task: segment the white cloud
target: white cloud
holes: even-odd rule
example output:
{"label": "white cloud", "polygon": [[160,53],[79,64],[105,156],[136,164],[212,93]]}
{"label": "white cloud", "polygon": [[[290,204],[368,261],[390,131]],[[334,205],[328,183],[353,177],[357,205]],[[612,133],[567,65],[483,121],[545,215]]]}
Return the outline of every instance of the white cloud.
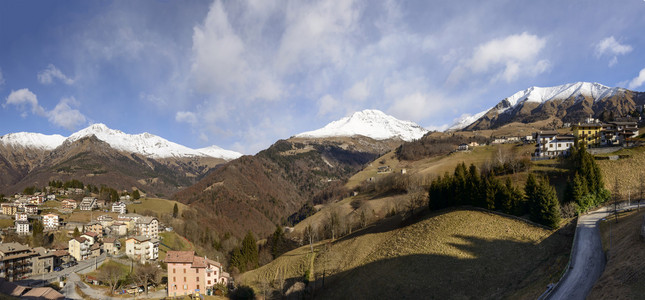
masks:
{"label": "white cloud", "polygon": [[344,92],[344,97],[353,100],[362,101],[366,99],[370,94],[369,87],[368,89],[367,79],[362,80],[356,83],[349,89]]}
{"label": "white cloud", "polygon": [[634,89],[641,87],[645,82],[645,68],[644,68],[642,69],[641,69],[638,76],[630,81],[628,87],[628,88],[633,90]]}
{"label": "white cloud", "polygon": [[178,111],[175,116],[175,120],[178,122],[184,122],[193,125],[197,124],[197,117],[194,112],[184,111]]}
{"label": "white cloud", "polygon": [[37,77],[40,83],[48,85],[53,83],[54,79],[58,79],[65,84],[70,85],[74,83],[74,80],[62,73],[62,71],[56,68],[53,64],[49,64],[46,69],[42,70],[43,71],[38,72]]}
{"label": "white cloud", "polygon": [[620,44],[612,35],[602,40],[595,45],[595,52],[597,59],[605,55],[610,56],[609,67],[613,66],[618,62],[617,55],[624,55],[631,52],[633,50],[632,46],[625,44]]}
{"label": "white cloud", "polygon": [[22,116],[27,117],[26,107],[30,107],[32,114],[47,118],[50,123],[67,129],[71,131],[83,124],[86,123],[86,118],[81,112],[71,107],[80,105],[74,97],[66,98],[62,98],[52,111],[46,111],[39,103],[37,97],[34,93],[25,88],[20,90],[11,92],[3,106],[10,105],[14,105],[23,111]]}
{"label": "white cloud", "polygon": [[40,115],[41,116],[45,116],[45,111],[43,107],[39,105],[38,100],[36,95],[28,89],[24,88],[16,91],[12,91],[6,99],[4,106],[9,105],[14,105],[23,111],[23,117],[27,116],[25,110],[29,107],[32,114]]}
{"label": "white cloud", "polygon": [[447,80],[449,84],[453,85],[459,83],[467,77],[470,72],[477,74],[487,74],[492,75],[492,81],[502,80],[509,82],[516,80],[519,76],[536,75],[545,72],[549,69],[550,63],[547,59],[539,59],[539,54],[546,45],[546,39],[525,32],[518,35],[511,35],[501,39],[493,39],[476,47],[471,57],[463,61],[456,67],[452,71]]}
{"label": "white cloud", "polygon": [[72,106],[78,106],[79,104],[74,97],[61,99],[54,109],[47,113],[48,120],[53,124],[64,128],[72,131],[87,122],[86,117],[78,110],[71,107]]}
{"label": "white cloud", "polygon": [[444,109],[445,107],[446,100],[441,97],[440,96],[426,93],[416,92],[417,93],[410,94],[398,99],[388,108],[388,112],[400,119],[406,120],[419,121],[435,113]]}
{"label": "white cloud", "polygon": [[339,101],[338,101],[328,94],[326,94],[318,100],[318,116],[321,116],[326,115],[335,111],[336,111],[339,105]]}

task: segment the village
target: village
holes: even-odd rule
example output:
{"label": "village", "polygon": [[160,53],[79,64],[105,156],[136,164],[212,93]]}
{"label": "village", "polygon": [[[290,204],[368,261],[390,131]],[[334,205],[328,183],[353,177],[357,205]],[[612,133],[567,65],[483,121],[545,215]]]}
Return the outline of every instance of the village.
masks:
{"label": "village", "polygon": [[[116,262],[136,273],[136,267],[151,266],[155,276],[142,285],[133,283],[110,292],[135,295],[153,290],[166,296],[190,295],[196,293],[214,294],[214,286],[228,286],[231,277],[224,269],[222,264],[209,258],[196,256],[194,251],[173,251],[168,245],[164,260],[160,260],[160,246],[163,242],[159,232],[172,231],[172,227],[162,224],[158,218],[127,212],[127,204],[136,203],[126,192],[115,202],[100,200],[94,195],[81,188],[48,188],[30,195],[18,194],[2,199],[0,220],[2,236],[0,244],[0,292],[14,297],[30,297],[33,293],[44,299],[62,299],[66,296],[46,285],[55,283],[63,290],[68,277],[73,273],[84,273],[81,277],[90,286],[110,285],[101,278],[101,265],[107,261]],[[41,242],[43,234],[59,242],[51,241],[47,247]]]}
{"label": "village", "polygon": [[[602,122],[595,118],[589,117],[582,122],[575,124],[566,123],[561,127],[568,132],[564,133],[563,130],[544,130],[535,132],[531,135],[523,136],[495,137],[489,142],[492,144],[535,143],[535,150],[532,155],[534,160],[554,158],[568,154],[575,140],[585,143],[592,153],[599,152],[605,152],[612,147],[629,147],[634,145],[632,139],[639,136],[638,122],[630,120],[620,121]],[[480,145],[475,142],[467,143],[458,145],[457,151],[466,151]]]}

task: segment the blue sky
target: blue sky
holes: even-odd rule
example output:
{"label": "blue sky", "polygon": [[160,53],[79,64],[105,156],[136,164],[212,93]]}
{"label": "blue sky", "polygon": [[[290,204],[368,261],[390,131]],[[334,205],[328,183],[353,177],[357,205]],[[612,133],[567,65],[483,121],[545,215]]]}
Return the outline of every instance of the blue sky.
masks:
{"label": "blue sky", "polygon": [[444,128],[463,114],[475,114],[496,104],[502,99],[531,86],[549,86],[586,80],[645,92],[645,0],[590,1],[310,1],[0,1],[0,134],[23,131],[66,135],[97,122],[130,134],[149,132],[193,148],[216,145],[251,155],[280,139],[317,128],[358,110],[373,108],[431,129]]}

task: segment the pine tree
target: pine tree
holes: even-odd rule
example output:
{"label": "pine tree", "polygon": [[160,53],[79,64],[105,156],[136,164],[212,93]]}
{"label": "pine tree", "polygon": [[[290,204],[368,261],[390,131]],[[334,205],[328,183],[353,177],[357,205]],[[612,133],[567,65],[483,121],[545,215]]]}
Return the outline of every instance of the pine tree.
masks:
{"label": "pine tree", "polygon": [[251,231],[249,231],[245,237],[242,242],[242,246],[241,251],[243,259],[245,270],[249,270],[258,267],[258,251],[256,243],[256,240],[253,235]]}
{"label": "pine tree", "polygon": [[173,218],[177,218],[179,210],[178,211],[178,207],[177,203],[175,203],[173,209]]}
{"label": "pine tree", "polygon": [[560,207],[555,190],[546,180],[541,180],[537,187],[535,196],[536,198],[537,209],[532,213],[531,218],[538,223],[554,228],[558,228],[561,220]]}
{"label": "pine tree", "polygon": [[140,194],[139,190],[134,190],[132,195],[134,200],[136,200],[140,199]]}
{"label": "pine tree", "polygon": [[538,214],[537,209],[538,211],[537,198],[537,191],[538,185],[537,181],[535,177],[532,173],[529,173],[525,187],[525,197],[528,209],[530,215],[533,216]]}

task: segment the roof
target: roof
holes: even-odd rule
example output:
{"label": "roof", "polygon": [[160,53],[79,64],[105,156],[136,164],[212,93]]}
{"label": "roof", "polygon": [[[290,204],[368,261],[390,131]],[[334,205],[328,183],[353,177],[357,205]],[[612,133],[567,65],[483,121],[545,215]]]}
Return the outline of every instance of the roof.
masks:
{"label": "roof", "polygon": [[18,285],[14,283],[6,281],[6,279],[2,278],[0,278],[0,293],[7,295],[16,297],[20,297],[23,294],[26,289],[26,287]]}
{"label": "roof", "polygon": [[64,299],[64,295],[63,295],[57,291],[50,287],[36,287],[38,288],[33,288],[29,291],[21,296],[21,298],[26,299]]}
{"label": "roof", "polygon": [[152,222],[153,220],[157,220],[157,218],[153,217],[145,216],[140,218],[135,222],[138,224],[148,224]]}
{"label": "roof", "polygon": [[603,125],[600,123],[583,123],[581,124],[573,125],[573,127],[600,127]]}
{"label": "roof", "polygon": [[96,237],[99,235],[95,232],[88,231],[88,232],[83,233],[83,235],[86,235],[92,237]]}
{"label": "roof", "polygon": [[194,256],[193,259],[192,266],[190,267],[197,268],[205,268],[208,266],[206,262],[206,259],[202,257]]}
{"label": "roof", "polygon": [[53,216],[58,217],[58,215],[51,213],[49,213],[45,215],[42,217]]}
{"label": "roof", "polygon": [[549,131],[541,131],[537,133],[540,135],[556,135],[559,133],[556,131],[552,131],[553,130]]}
{"label": "roof", "polygon": [[168,251],[166,255],[165,262],[168,263],[192,263],[193,261],[194,255],[194,251]]}
{"label": "roof", "polygon": [[71,239],[74,240],[75,240],[81,243],[88,241],[88,239],[84,237],[80,236],[75,238]]}
{"label": "roof", "polygon": [[103,239],[103,243],[114,243],[116,240],[116,238],[111,237],[107,237]]}
{"label": "roof", "polygon": [[4,253],[8,253],[18,251],[23,251],[31,249],[27,246],[16,242],[9,242],[7,243],[0,243],[0,252]]}
{"label": "roof", "polygon": [[90,246],[90,250],[95,250],[100,249],[100,245],[97,243],[95,243]]}
{"label": "roof", "polygon": [[52,253],[55,256],[60,257],[69,255],[69,252],[66,250],[57,250]]}
{"label": "roof", "polygon": [[144,242],[150,240],[150,238],[147,238],[149,237],[138,235],[140,236],[134,236],[126,239],[127,242],[127,240],[131,240],[133,239],[139,242]]}

